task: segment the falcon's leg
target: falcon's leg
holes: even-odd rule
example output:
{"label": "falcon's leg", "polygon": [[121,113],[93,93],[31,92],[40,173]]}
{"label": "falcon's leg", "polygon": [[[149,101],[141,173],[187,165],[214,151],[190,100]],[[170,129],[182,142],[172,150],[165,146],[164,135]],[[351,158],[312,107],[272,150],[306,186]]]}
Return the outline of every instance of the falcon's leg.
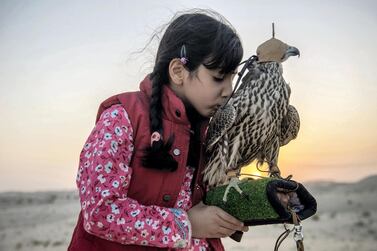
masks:
{"label": "falcon's leg", "polygon": [[227,198],[229,191],[232,187],[238,192],[242,195],[243,191],[240,189],[238,185],[239,181],[238,177],[232,177],[224,193],[223,200],[223,202],[227,202]]}
{"label": "falcon's leg", "polygon": [[269,152],[268,153],[267,158],[270,172],[270,176],[273,177],[282,178],[280,174],[280,171],[277,165],[278,158],[280,145],[279,144],[279,139],[280,138],[276,137],[272,146]]}
{"label": "falcon's leg", "polygon": [[279,168],[275,165],[276,166],[272,166],[270,169],[270,173],[271,171],[270,177],[281,178],[282,180],[281,174]]}

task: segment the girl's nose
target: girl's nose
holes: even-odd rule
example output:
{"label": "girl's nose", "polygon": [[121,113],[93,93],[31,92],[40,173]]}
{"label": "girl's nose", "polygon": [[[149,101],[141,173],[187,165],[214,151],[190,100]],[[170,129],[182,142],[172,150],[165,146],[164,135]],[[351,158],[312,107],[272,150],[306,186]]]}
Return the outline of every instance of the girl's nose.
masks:
{"label": "girl's nose", "polygon": [[224,84],[223,92],[222,90],[222,96],[223,98],[227,98],[231,95],[232,91],[232,82],[233,81],[229,80]]}

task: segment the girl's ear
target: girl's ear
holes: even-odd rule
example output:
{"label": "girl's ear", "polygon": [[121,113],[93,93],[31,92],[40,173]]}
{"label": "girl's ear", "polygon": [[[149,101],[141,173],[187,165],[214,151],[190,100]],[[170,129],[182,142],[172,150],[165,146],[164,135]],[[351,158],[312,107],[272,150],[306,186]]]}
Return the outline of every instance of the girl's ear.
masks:
{"label": "girl's ear", "polygon": [[177,58],[175,58],[171,60],[169,64],[169,76],[171,80],[172,84],[178,85],[182,85],[183,83],[184,78],[186,69],[185,68],[181,61]]}

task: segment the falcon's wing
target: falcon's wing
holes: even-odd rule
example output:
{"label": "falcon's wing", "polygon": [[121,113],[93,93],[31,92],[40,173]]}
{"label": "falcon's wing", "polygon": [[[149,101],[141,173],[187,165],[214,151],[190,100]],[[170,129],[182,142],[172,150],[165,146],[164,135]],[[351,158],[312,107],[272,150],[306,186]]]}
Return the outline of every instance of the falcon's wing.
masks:
{"label": "falcon's wing", "polygon": [[281,126],[280,142],[280,146],[286,145],[287,144],[292,140],[296,138],[298,134],[300,126],[300,120],[298,112],[294,106],[290,105],[289,104],[287,113],[285,117],[283,118]]}
{"label": "falcon's wing", "polygon": [[209,124],[206,137],[206,143],[207,151],[211,149],[219,140],[232,126],[233,125],[236,118],[236,110],[232,105],[228,103],[224,108],[219,108],[219,109],[212,118]]}

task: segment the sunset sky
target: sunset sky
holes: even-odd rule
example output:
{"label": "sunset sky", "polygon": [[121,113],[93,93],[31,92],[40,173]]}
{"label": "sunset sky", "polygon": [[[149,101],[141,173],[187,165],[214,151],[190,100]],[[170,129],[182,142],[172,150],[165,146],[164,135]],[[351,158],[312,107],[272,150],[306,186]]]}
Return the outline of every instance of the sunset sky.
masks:
{"label": "sunset sky", "polygon": [[152,68],[156,42],[141,53],[136,53],[146,45],[154,30],[167,23],[176,11],[194,7],[211,8],[225,16],[237,30],[243,42],[245,58],[254,54],[258,45],[271,37],[271,23],[275,22],[276,38],[300,49],[301,58],[295,57],[284,63],[284,77],[292,88],[291,103],[298,109],[301,119],[301,128],[297,139],[281,149],[279,165],[284,177],[291,173],[297,181],[329,180],[344,182],[356,181],[377,171],[377,1],[274,1],[224,1],[220,0],[188,1],[89,1],[2,1],[0,3],[0,150],[0,191],[25,191],[74,189],[80,151],[94,125],[98,104],[109,96],[126,91],[137,90],[139,83]]}

